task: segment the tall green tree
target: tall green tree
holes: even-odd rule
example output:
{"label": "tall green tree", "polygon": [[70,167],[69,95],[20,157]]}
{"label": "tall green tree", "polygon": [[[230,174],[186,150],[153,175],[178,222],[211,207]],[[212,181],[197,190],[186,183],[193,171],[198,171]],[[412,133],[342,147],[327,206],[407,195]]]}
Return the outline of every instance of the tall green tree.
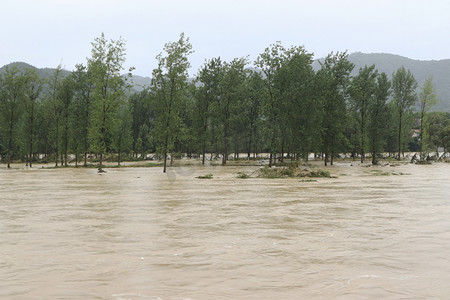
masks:
{"label": "tall green tree", "polygon": [[368,111],[370,105],[375,101],[376,87],[376,82],[378,74],[377,70],[375,69],[375,65],[370,66],[365,66],[364,68],[360,68],[358,76],[353,77],[349,91],[350,93],[351,106],[357,120],[359,131],[359,147],[361,159],[361,163],[363,163],[365,158],[365,150],[367,146],[366,142],[367,138],[367,133]]}
{"label": "tall green tree", "polygon": [[132,123],[132,110],[131,112],[132,106],[128,103],[124,103],[126,104],[121,105],[119,113],[119,120],[118,124],[115,129],[113,137],[113,148],[118,156],[118,164],[120,167],[121,159],[121,153],[127,153],[131,150],[133,141],[131,129]]}
{"label": "tall green tree", "polygon": [[103,159],[105,154],[111,150],[112,136],[118,125],[120,103],[123,103],[125,96],[125,90],[128,86],[126,79],[119,73],[124,69],[123,65],[125,62],[125,42],[121,39],[108,41],[102,32],[101,37],[95,39],[92,45],[91,56],[88,60],[88,68],[91,73],[94,86],[92,97],[92,104],[91,120],[89,133],[92,143],[92,149],[100,156],[99,172],[103,172]]}
{"label": "tall green tree", "polygon": [[66,76],[63,80],[58,91],[58,97],[59,99],[61,112],[60,121],[61,143],[60,142],[61,156],[61,165],[68,166],[69,139],[70,134],[69,130],[70,124],[70,117],[72,113],[71,109],[74,95],[74,82],[72,76]]}
{"label": "tall green tree", "polygon": [[76,69],[71,75],[73,79],[74,91],[74,95],[71,109],[72,113],[70,116],[71,132],[70,147],[75,155],[75,165],[78,166],[78,162],[81,154],[83,158],[84,161],[83,166],[87,166],[87,157],[90,146],[89,133],[92,103],[92,97],[94,89],[94,84],[92,78],[92,72],[85,66],[81,64],[77,64]]}
{"label": "tall green tree", "polygon": [[24,126],[24,135],[25,139],[24,141],[26,152],[26,164],[32,167],[33,157],[35,152],[35,146],[37,138],[37,126],[36,117],[39,107],[39,99],[42,89],[43,82],[42,81],[37,74],[35,70],[29,69],[25,71],[26,80],[24,90],[25,95],[24,102]]}
{"label": "tall green tree", "polygon": [[7,166],[9,169],[13,156],[14,144],[16,140],[16,133],[19,120],[22,112],[24,99],[24,94],[25,78],[16,66],[10,68],[7,67],[4,74],[0,78],[0,110],[3,122],[3,130],[5,133],[7,145]]}
{"label": "tall green tree", "polygon": [[263,79],[260,73],[256,71],[252,71],[247,77],[246,84],[246,93],[242,111],[246,125],[245,130],[245,137],[246,135],[245,145],[247,152],[247,158],[250,158],[252,152],[255,159],[259,150],[261,137],[261,128],[262,122],[261,109],[263,98],[263,94],[264,84]]}
{"label": "tall green tree", "polygon": [[195,131],[197,132],[197,139],[200,146],[200,150],[202,157],[202,163],[204,166],[206,153],[210,133],[209,129],[209,125],[211,121],[212,107],[220,95],[219,86],[223,76],[223,64],[220,58],[214,58],[207,61],[201,68],[196,77],[196,81],[199,86],[195,92],[195,109],[193,113]]}
{"label": "tall green tree", "polygon": [[444,154],[448,149],[448,145],[447,141],[449,140],[448,136],[450,125],[450,113],[444,112],[430,112],[428,115],[428,122],[426,123],[428,135],[427,140],[428,147],[433,148],[436,153],[436,156],[439,157],[439,148],[444,146]]}
{"label": "tall green tree", "polygon": [[[182,103],[185,99],[187,91],[187,85],[188,71],[190,64],[187,57],[193,52],[189,39],[182,33],[178,41],[165,44],[163,52],[157,55],[158,67],[153,70],[152,82],[151,87],[155,97],[155,133],[160,146],[158,150],[162,154],[164,162],[163,172],[166,173],[168,153],[174,149],[174,143],[181,131],[182,124],[180,115],[182,107]],[[171,155],[172,160],[174,155]]]}
{"label": "tall green tree", "polygon": [[420,104],[420,124],[419,139],[421,155],[420,154],[421,161],[426,157],[425,149],[426,143],[424,143],[425,138],[424,137],[424,131],[426,127],[425,125],[426,119],[426,113],[433,105],[437,103],[437,97],[434,88],[433,81],[433,77],[428,77],[425,82],[423,86],[419,96]]}
{"label": "tall green tree", "polygon": [[[287,148],[293,157],[308,159],[308,153],[313,150],[316,136],[320,133],[318,126],[320,122],[320,107],[314,91],[314,81],[315,73],[312,67],[313,58],[312,54],[308,53],[302,48],[295,48],[294,51],[289,51],[286,59],[279,71],[281,81],[284,82],[283,105],[283,129],[286,141]],[[284,151],[282,147],[282,154]]]}
{"label": "tall green tree", "polygon": [[248,61],[244,58],[234,58],[231,62],[223,64],[223,76],[220,82],[220,95],[216,98],[215,105],[218,118],[218,122],[220,125],[220,152],[222,156],[222,165],[226,165],[231,149],[231,141],[233,126],[233,121],[236,121],[236,114],[238,113],[239,103],[243,98],[244,88],[244,84],[246,76],[245,71],[245,66]]}
{"label": "tall green tree", "polygon": [[395,105],[397,115],[398,127],[397,137],[398,155],[398,160],[400,160],[403,147],[402,140],[402,134],[405,129],[405,123],[407,115],[412,111],[413,107],[417,100],[416,90],[417,86],[417,82],[412,74],[409,69],[407,72],[404,67],[400,67],[393,75],[392,80],[392,85],[393,101]]}
{"label": "tall green tree", "polygon": [[268,47],[260,54],[254,64],[262,70],[265,85],[262,109],[263,114],[267,124],[266,129],[266,133],[268,140],[268,146],[270,155],[269,160],[269,167],[273,162],[273,155],[277,152],[281,152],[281,161],[283,159],[288,136],[291,132],[285,125],[289,120],[289,108],[290,98],[285,95],[288,91],[291,73],[286,72],[286,68],[283,69],[287,62],[297,56],[295,62],[297,63],[304,59],[307,61],[313,56],[305,51],[304,47],[300,46],[293,46],[287,49],[278,42]]}
{"label": "tall green tree", "polygon": [[348,59],[348,54],[345,52],[341,53],[329,54],[321,64],[321,69],[317,72],[316,79],[319,83],[320,87],[319,91],[322,105],[322,117],[321,132],[322,150],[324,154],[324,163],[326,167],[328,160],[333,164],[334,157],[343,150],[344,150],[347,142],[344,133],[347,116],[347,105],[348,91],[350,80],[350,74],[354,66]]}
{"label": "tall green tree", "polygon": [[377,75],[373,101],[368,104],[367,116],[368,126],[367,131],[368,135],[369,147],[372,159],[372,164],[377,164],[378,162],[377,156],[384,150],[385,142],[386,144],[387,133],[389,129],[390,117],[389,106],[386,104],[389,98],[391,83],[384,72]]}
{"label": "tall green tree", "polygon": [[129,98],[130,109],[132,114],[132,123],[131,128],[133,141],[132,148],[137,159],[139,153],[143,159],[146,152],[155,150],[151,142],[151,134],[154,124],[154,109],[152,105],[152,92],[147,88],[142,91],[134,94]]}
{"label": "tall green tree", "polygon": [[268,139],[269,161],[269,167],[271,167],[273,163],[273,154],[278,151],[279,147],[280,125],[281,97],[279,87],[280,81],[277,81],[277,74],[283,63],[285,55],[286,49],[282,46],[280,42],[271,45],[265,49],[263,53],[260,54],[254,64],[262,71],[265,85],[262,111],[266,120],[267,124],[265,127]]}
{"label": "tall green tree", "polygon": [[62,106],[61,99],[59,93],[61,88],[61,84],[63,77],[61,65],[58,65],[57,67],[51,75],[48,81],[48,85],[47,96],[43,109],[45,110],[45,118],[48,124],[48,129],[46,133],[55,153],[55,167],[58,166],[60,150],[60,126],[62,110]]}

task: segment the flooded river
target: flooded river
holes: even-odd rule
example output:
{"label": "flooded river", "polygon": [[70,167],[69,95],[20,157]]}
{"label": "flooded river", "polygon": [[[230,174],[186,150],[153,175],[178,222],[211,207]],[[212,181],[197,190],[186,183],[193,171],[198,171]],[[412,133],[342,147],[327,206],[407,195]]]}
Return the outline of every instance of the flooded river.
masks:
{"label": "flooded river", "polygon": [[[17,166],[11,170],[0,167],[0,299],[177,299],[425,299],[450,298],[450,165],[442,163],[429,166],[408,165],[379,167],[377,173],[373,168],[339,165],[327,168],[339,178],[319,178],[314,183],[295,179],[236,179],[238,172],[252,173],[256,167],[183,167],[170,169],[168,174],[163,174],[161,168],[136,168],[108,169],[106,174],[97,174],[95,169],[27,169]],[[213,179],[198,179],[194,177],[212,172]],[[381,172],[392,175],[374,176]]]}

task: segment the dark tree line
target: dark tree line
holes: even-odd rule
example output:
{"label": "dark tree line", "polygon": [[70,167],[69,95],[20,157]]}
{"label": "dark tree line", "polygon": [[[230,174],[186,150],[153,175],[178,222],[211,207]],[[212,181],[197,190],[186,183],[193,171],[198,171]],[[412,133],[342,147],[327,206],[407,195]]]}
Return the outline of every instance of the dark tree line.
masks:
{"label": "dark tree line", "polygon": [[[123,40],[107,40],[103,35],[93,41],[91,55],[85,65],[79,64],[71,74],[64,77],[59,66],[50,78],[43,80],[32,70],[20,70],[16,67],[8,68],[0,76],[0,152],[9,167],[12,160],[21,160],[30,166],[39,159],[54,162],[56,166],[67,166],[72,158],[76,164],[87,165],[89,156],[96,156],[101,170],[105,157],[115,156],[119,164],[124,155],[136,159],[145,159],[149,152],[164,160],[164,172],[168,161],[183,155],[201,157],[202,161],[220,157],[224,166],[230,158],[237,159],[242,152],[250,159],[263,152],[269,154],[269,166],[286,158],[307,160],[311,152],[323,158],[326,165],[345,152],[364,162],[368,153],[374,165],[384,151],[399,158],[404,151],[418,145],[422,158],[441,147],[448,150],[450,135],[450,114],[426,112],[436,101],[431,78],[426,83],[417,98],[417,83],[410,71],[401,68],[395,72],[389,81],[387,74],[378,72],[374,65],[361,68],[356,76],[351,76],[354,66],[348,59],[347,53],[331,53],[321,62],[318,70],[313,69],[313,55],[301,47],[284,48],[279,42],[269,46],[260,54],[254,63],[257,69],[251,69],[247,58],[236,58],[228,62],[219,57],[206,60],[192,81],[188,77],[189,59],[193,47],[183,33],[178,41],[165,44],[162,54],[157,55],[158,67],[153,71],[151,85],[139,93],[130,93],[129,75],[121,75],[125,58],[125,45]],[[412,138],[412,127],[419,128],[419,137]],[[420,104],[419,114],[413,114],[416,103]]]}

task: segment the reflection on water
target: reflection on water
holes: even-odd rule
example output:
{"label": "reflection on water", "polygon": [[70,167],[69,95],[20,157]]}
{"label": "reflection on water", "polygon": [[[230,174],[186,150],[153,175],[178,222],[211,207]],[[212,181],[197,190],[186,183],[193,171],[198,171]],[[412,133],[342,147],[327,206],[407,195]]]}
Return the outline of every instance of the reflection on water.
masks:
{"label": "reflection on water", "polygon": [[[448,298],[450,294],[450,260],[448,254],[450,247],[450,164],[436,164],[431,166],[401,165],[396,171],[410,174],[401,176],[374,176],[363,167],[337,166],[329,168],[339,178],[305,182],[295,179],[236,179],[238,171],[253,172],[255,167],[194,167],[170,170],[169,175],[163,174],[160,168],[139,168],[111,169],[100,175],[93,169],[0,169],[0,299],[310,299],[349,299]],[[213,172],[214,180],[201,180],[194,177]],[[380,167],[385,171],[393,167]]]}

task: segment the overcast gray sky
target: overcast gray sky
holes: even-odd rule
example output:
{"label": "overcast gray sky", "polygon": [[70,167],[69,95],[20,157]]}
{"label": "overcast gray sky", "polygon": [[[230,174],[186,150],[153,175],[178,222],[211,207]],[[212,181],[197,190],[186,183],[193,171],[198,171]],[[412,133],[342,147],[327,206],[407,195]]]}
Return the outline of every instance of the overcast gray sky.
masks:
{"label": "overcast gray sky", "polygon": [[195,52],[190,58],[192,66],[190,73],[194,74],[207,58],[220,56],[225,60],[249,55],[251,62],[272,42],[281,41],[285,46],[302,45],[317,58],[325,56],[332,51],[341,51],[373,53],[383,52],[397,54],[414,59],[435,60],[450,58],[450,0],[380,0],[376,1],[350,0],[297,0],[230,0],[226,1],[204,0],[0,0],[0,66],[15,61],[23,61],[38,67],[56,67],[60,62],[65,69],[72,70],[76,63],[84,63],[90,54],[91,42],[103,32],[108,39],[125,38],[127,47],[127,58],[126,67],[134,66],[136,75],[149,76],[156,65],[155,56],[161,51],[165,42],[177,40],[182,31],[189,37]]}

